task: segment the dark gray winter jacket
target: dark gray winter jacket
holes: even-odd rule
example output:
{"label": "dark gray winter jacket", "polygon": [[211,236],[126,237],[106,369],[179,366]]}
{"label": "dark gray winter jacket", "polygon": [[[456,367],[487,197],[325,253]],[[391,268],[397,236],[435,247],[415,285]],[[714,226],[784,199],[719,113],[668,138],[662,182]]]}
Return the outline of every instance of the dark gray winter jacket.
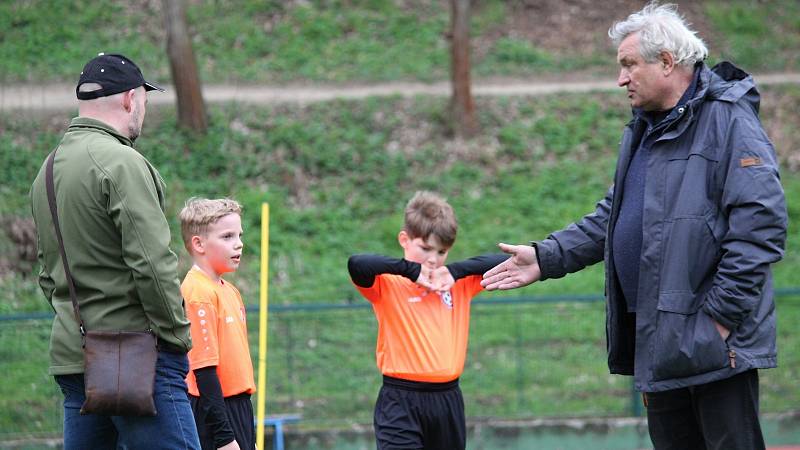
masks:
{"label": "dark gray winter jacket", "polygon": [[[775,313],[770,265],[782,259],[787,227],[787,214],[775,152],[758,119],[759,99],[752,77],[729,63],[721,63],[712,69],[702,66],[696,95],[678,110],[661,135],[651,147],[647,167],[643,217],[643,239],[635,321],[627,311],[613,264],[610,242],[621,200],[613,185],[594,212],[537,244],[543,279],[558,278],[604,260],[606,265],[608,364],[612,373],[634,375],[637,389],[646,392],[661,391],[723,379],[749,369],[775,367],[777,362]],[[624,129],[614,185],[621,185],[636,142],[644,129],[643,120],[636,117]],[[722,340],[711,318],[732,331],[729,339]]]}

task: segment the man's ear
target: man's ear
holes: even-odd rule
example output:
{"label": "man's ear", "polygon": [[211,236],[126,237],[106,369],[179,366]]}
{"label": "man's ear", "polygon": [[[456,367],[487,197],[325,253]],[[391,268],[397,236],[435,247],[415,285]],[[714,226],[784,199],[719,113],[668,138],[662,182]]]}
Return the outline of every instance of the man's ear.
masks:
{"label": "man's ear", "polygon": [[204,246],[204,242],[202,236],[195,235],[191,237],[190,245],[194,253],[200,254],[204,254],[205,251]]}
{"label": "man's ear", "polygon": [[670,53],[666,51],[662,51],[659,55],[659,61],[661,65],[664,76],[668,76],[673,70],[675,66],[674,56]]}
{"label": "man's ear", "polygon": [[405,230],[401,230],[398,234],[398,237],[397,237],[399,245],[405,250],[408,246],[411,240],[410,236],[408,234]]}
{"label": "man's ear", "polygon": [[134,99],[136,89],[130,89],[123,94],[122,99],[123,108],[124,108],[126,112],[130,113],[134,107],[135,97]]}

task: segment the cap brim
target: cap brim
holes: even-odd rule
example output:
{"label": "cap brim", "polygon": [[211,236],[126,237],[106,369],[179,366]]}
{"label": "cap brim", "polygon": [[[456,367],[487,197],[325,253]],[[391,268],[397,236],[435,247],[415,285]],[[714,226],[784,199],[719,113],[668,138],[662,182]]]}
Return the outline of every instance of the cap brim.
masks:
{"label": "cap brim", "polygon": [[165,89],[155,84],[149,82],[145,82],[143,86],[145,87],[146,91],[150,91],[155,90],[162,92],[166,91],[165,90]]}

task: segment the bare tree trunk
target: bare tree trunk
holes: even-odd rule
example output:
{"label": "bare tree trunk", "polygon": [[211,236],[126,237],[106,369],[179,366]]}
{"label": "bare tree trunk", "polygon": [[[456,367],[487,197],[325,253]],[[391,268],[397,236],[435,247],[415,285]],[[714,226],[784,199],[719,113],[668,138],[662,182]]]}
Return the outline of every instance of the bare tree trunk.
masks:
{"label": "bare tree trunk", "polygon": [[473,99],[471,94],[470,75],[470,62],[469,58],[470,50],[469,36],[470,0],[451,0],[452,47],[452,85],[453,91],[451,106],[454,133],[457,138],[468,138],[474,136],[477,131],[477,124]]}
{"label": "bare tree trunk", "polygon": [[190,37],[188,31],[184,0],[162,0],[167,34],[167,52],[169,57],[172,76],[176,92],[179,125],[199,133],[204,133],[207,128],[207,118],[201,90],[201,86]]}

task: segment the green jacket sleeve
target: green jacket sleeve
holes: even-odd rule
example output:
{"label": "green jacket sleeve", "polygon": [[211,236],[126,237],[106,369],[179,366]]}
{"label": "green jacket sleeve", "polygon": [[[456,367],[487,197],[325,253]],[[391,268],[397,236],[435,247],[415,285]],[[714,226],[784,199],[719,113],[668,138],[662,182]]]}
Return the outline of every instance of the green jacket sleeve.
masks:
{"label": "green jacket sleeve", "polygon": [[43,252],[41,250],[41,245],[37,244],[37,257],[39,265],[38,283],[46,299],[52,308],[52,298],[55,287],[55,283],[45,268]]}
{"label": "green jacket sleeve", "polygon": [[188,351],[191,347],[189,332],[189,322],[186,317],[177,274],[177,257],[170,249],[170,231],[164,212],[164,185],[156,169],[137,153],[132,150],[123,154],[110,166],[103,187],[108,200],[107,211],[120,232],[123,259],[131,269],[136,289],[146,315],[159,338]]}

